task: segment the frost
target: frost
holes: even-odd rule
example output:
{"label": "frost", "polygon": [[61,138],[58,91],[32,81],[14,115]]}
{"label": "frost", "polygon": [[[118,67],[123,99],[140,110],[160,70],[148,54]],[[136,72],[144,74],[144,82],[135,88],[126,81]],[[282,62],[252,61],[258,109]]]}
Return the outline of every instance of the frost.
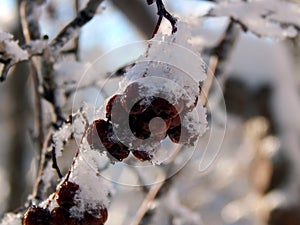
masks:
{"label": "frost", "polygon": [[281,40],[285,39],[287,37],[295,37],[300,26],[300,9],[299,4],[294,3],[285,1],[277,0],[259,0],[247,1],[237,0],[235,1],[227,0],[219,2],[216,6],[212,11],[212,15],[231,17],[242,22],[250,31],[259,36],[269,37]]}
{"label": "frost", "polygon": [[13,39],[13,35],[9,34],[11,33],[4,32],[0,32],[0,42],[2,42],[6,40],[10,40]]}
{"label": "frost", "polygon": [[41,53],[46,49],[47,45],[48,44],[46,40],[33,40],[29,42],[26,46],[30,47],[29,50],[34,53],[36,54],[37,53]]}
{"label": "frost", "polygon": [[28,59],[29,56],[28,55],[27,51],[24,50],[18,45],[18,41],[14,41],[12,35],[8,33],[4,32],[0,32],[0,52],[4,52],[3,53],[0,57],[4,60],[11,60],[13,63]]}
{"label": "frost", "polygon": [[99,158],[99,153],[95,151],[89,149],[83,149],[83,146],[81,146],[81,150],[79,155],[76,161],[69,180],[79,185],[80,190],[75,196],[75,201],[77,201],[77,205],[71,208],[71,213],[73,217],[80,217],[87,209],[91,210],[96,208],[100,206],[105,206],[109,203],[107,198],[109,190],[109,186],[99,174],[92,168],[97,168],[98,165],[96,160]]}
{"label": "frost", "polygon": [[21,214],[7,213],[2,220],[1,219],[0,225],[22,225],[22,221],[23,215]]}
{"label": "frost", "polygon": [[65,124],[62,128],[55,132],[53,136],[53,140],[56,152],[56,156],[59,157],[62,155],[63,148],[65,143],[68,141],[72,134],[73,128],[70,124]]}
{"label": "frost", "polygon": [[48,163],[46,167],[43,171],[42,178],[44,184],[43,189],[44,192],[46,193],[49,188],[51,188],[52,184],[51,183],[56,175],[53,170],[52,164],[50,163]]}
{"label": "frost", "polygon": [[[169,218],[173,218],[173,224],[178,225],[203,225],[204,223],[202,220],[201,216],[197,213],[192,211],[187,207],[182,204],[179,200],[178,192],[176,190],[172,189],[173,190],[170,190],[168,194],[163,200],[160,206],[160,211],[162,207],[164,212]],[[159,221],[155,221],[153,222],[157,222]],[[157,219],[159,218],[154,218]]]}

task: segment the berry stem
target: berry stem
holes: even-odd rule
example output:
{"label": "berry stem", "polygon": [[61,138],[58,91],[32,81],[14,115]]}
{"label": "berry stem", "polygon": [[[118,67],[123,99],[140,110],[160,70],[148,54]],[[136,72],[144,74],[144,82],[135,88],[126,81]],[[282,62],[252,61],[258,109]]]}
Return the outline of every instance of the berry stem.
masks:
{"label": "berry stem", "polygon": [[170,23],[172,26],[172,34],[173,34],[177,31],[177,27],[176,22],[177,24],[177,19],[170,14],[166,9],[162,0],[156,0],[157,9],[158,11],[157,13],[159,16],[157,24],[152,35],[153,38],[156,33],[157,33],[161,24],[162,19],[163,17],[167,19]]}

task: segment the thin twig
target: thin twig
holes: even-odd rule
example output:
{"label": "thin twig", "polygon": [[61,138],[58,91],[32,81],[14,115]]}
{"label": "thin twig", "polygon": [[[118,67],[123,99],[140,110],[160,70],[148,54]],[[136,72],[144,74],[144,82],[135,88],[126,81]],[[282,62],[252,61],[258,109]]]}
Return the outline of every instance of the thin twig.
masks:
{"label": "thin twig", "polygon": [[[139,225],[145,215],[149,209],[151,203],[156,197],[158,193],[164,184],[164,182],[159,182],[155,184],[150,188],[150,189],[144,200],[138,210],[133,221],[129,224],[132,225]],[[166,178],[164,174],[161,174],[159,178],[158,176],[158,181],[165,180]]]}
{"label": "thin twig", "polygon": [[67,42],[79,34],[78,33],[79,29],[93,18],[96,12],[98,7],[104,0],[90,0],[87,4],[85,8],[78,13],[77,17],[70,22],[53,40],[50,44],[50,50],[55,52],[58,50],[63,48]]}
{"label": "thin twig", "polygon": [[[78,35],[74,40],[74,44],[75,56],[76,61],[79,61],[80,60],[79,49],[80,33],[80,31]],[[78,14],[80,9],[80,7],[79,0],[75,0],[75,8],[76,14]]]}
{"label": "thin twig", "polygon": [[200,97],[202,103],[204,107],[206,106],[208,99],[208,95],[212,86],[213,82],[215,78],[215,76],[214,75],[218,65],[218,57],[217,57],[214,55],[210,57],[209,64],[207,72],[207,77],[203,84],[201,88]]}
{"label": "thin twig", "polygon": [[[30,73],[33,83],[34,92],[35,110],[36,114],[35,115],[35,125],[37,134],[37,138],[38,142],[36,148],[38,165],[42,164],[41,163],[42,153],[42,149],[44,141],[43,118],[43,113],[41,96],[39,92],[40,82],[38,73],[39,73],[38,69],[40,61],[32,59],[30,62]],[[38,17],[34,15],[38,9],[36,8],[41,5],[33,1],[23,1],[20,6],[21,23],[24,37],[27,43],[33,40],[37,40],[41,38],[40,35],[40,31],[38,21]]]}
{"label": "thin twig", "polygon": [[177,30],[177,25],[176,27],[177,19],[175,18],[166,10],[162,0],[156,0],[157,10],[158,8],[158,13],[156,13],[160,16],[158,17],[164,17],[171,23],[172,27],[172,34],[176,32]]}

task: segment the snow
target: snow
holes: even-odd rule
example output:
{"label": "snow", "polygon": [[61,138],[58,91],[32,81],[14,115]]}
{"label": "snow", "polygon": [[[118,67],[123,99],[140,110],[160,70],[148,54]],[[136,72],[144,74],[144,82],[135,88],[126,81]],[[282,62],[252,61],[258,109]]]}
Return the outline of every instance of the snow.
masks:
{"label": "snow", "polygon": [[0,42],[2,42],[6,40],[10,40],[13,39],[13,35],[9,33],[5,32],[0,32]]}
{"label": "snow", "polygon": [[233,1],[227,0],[219,2],[211,12],[213,15],[220,16],[232,17],[235,19],[240,21],[248,27],[250,31],[260,36],[273,38],[277,40],[282,40],[288,37],[294,37],[298,34],[296,27],[299,27],[300,23],[300,9],[298,4],[290,2],[278,0],[254,0],[247,2],[241,0]]}
{"label": "snow", "polygon": [[34,54],[41,53],[46,49],[48,42],[47,40],[33,40],[31,41],[26,45],[31,47],[30,48],[29,50],[31,50],[29,51],[36,53]]}
{"label": "snow", "polygon": [[14,41],[12,35],[8,33],[4,32],[0,32],[0,52],[2,52],[4,53],[1,58],[5,60],[11,59],[13,63],[14,62],[17,62],[28,59],[28,53],[19,46],[18,41]]}
{"label": "snow", "polygon": [[73,127],[69,124],[63,124],[65,125],[53,134],[53,140],[56,153],[57,158],[58,157],[62,156],[62,153],[64,145],[69,139],[71,136],[73,129]]}
{"label": "snow", "polygon": [[86,209],[92,209],[96,208],[100,206],[107,206],[108,202],[108,195],[110,186],[108,184],[99,174],[95,169],[98,168],[98,164],[97,160],[100,155],[98,152],[91,150],[87,144],[81,145],[80,150],[81,150],[70,176],[70,181],[71,181],[79,185],[80,190],[75,196],[75,200],[78,204],[70,209],[72,217],[79,217],[83,214]]}
{"label": "snow", "polygon": [[8,213],[6,214],[5,214],[4,218],[1,220],[0,225],[22,225],[22,221],[23,215],[21,214]]}

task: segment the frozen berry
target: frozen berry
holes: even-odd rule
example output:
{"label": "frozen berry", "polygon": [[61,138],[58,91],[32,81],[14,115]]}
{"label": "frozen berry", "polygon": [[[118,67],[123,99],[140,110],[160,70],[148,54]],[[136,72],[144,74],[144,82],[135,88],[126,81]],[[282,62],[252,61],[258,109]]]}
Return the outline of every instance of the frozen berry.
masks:
{"label": "frozen berry", "polygon": [[[155,97],[151,103],[152,109],[154,113],[157,117],[160,117],[166,120],[167,119],[173,118],[177,116],[179,112],[177,108],[170,103],[170,102],[165,99],[159,97]],[[180,107],[180,113],[182,109],[182,107]]]}
{"label": "frozen berry", "polygon": [[121,95],[113,95],[115,96],[111,97],[106,106],[106,118],[110,121],[113,117],[113,119],[123,117],[123,116],[128,113],[122,113],[124,112],[122,111],[126,112],[125,111],[121,103]]}
{"label": "frozen berry", "polygon": [[61,225],[59,224],[65,225],[69,225],[69,221],[70,215],[69,211],[65,209],[60,207],[55,207],[51,212],[51,216],[49,225]]}
{"label": "frozen berry", "polygon": [[[129,84],[125,90],[122,96],[121,101],[121,102],[123,106],[127,111],[128,112],[130,112],[133,105],[137,103],[141,98],[140,93],[144,91],[139,83],[135,82],[130,84]],[[134,113],[134,112],[135,111],[131,112]]]}
{"label": "frozen berry", "polygon": [[31,206],[27,211],[24,216],[24,225],[49,225],[50,213],[51,212],[47,209],[42,208],[37,206]]}
{"label": "frozen berry", "polygon": [[[152,100],[145,110],[139,113],[134,113],[133,115],[130,111],[129,120],[129,125],[132,132],[136,137],[143,140],[148,138],[152,135],[157,135],[166,132],[169,127],[172,118],[176,117],[178,114],[176,108],[167,101],[161,98],[153,97]],[[131,110],[137,111],[136,108],[140,108],[141,103],[145,100],[143,99],[134,104]],[[161,118],[164,122],[160,120],[154,118]]]}
{"label": "frozen berry", "polygon": [[146,161],[151,160],[153,156],[148,153],[149,152],[137,150],[133,150],[132,153],[135,157],[141,161]]}
{"label": "frozen berry", "polygon": [[[91,130],[94,133],[89,136],[97,138],[95,137],[98,136],[98,141],[102,142],[97,144],[97,145],[102,146],[103,146],[103,147],[99,148],[101,150],[105,150],[102,148],[104,147],[105,149],[115,160],[121,161],[126,158],[127,158],[130,152],[129,153],[128,147],[120,142],[117,137],[114,133],[112,125],[110,122],[103,120],[96,120],[95,122],[94,120]],[[94,142],[90,142],[90,139],[88,139],[89,144],[95,146]]]}
{"label": "frozen berry", "polygon": [[58,191],[57,194],[57,200],[58,205],[66,209],[68,209],[75,205],[74,196],[75,198],[76,193],[79,189],[79,186],[76,184],[72,182],[66,181],[60,186]]}
{"label": "frozen berry", "polygon": [[172,142],[176,143],[185,144],[194,144],[196,141],[198,137],[197,133],[193,134],[190,133],[187,128],[181,125],[178,125],[178,126],[168,130],[167,133]]}
{"label": "frozen berry", "polygon": [[182,114],[178,114],[176,117],[172,118],[170,122],[169,129],[172,129],[179,126],[181,123],[181,119],[183,115]]}
{"label": "frozen berry", "polygon": [[106,221],[108,217],[108,213],[106,208],[105,207],[101,207],[101,208],[89,210],[90,211],[85,212],[83,220],[85,222],[82,224],[91,225],[97,225],[104,224]]}
{"label": "frozen berry", "polygon": [[87,134],[86,135],[87,141],[92,149],[104,150],[104,147],[101,141],[96,128],[96,123],[94,122],[95,123],[91,124],[87,130]]}
{"label": "frozen berry", "polygon": [[129,118],[129,124],[131,132],[133,133],[135,137],[136,137],[143,140],[148,138],[151,136],[151,132],[149,128],[149,123],[151,119],[151,117],[154,117],[154,115],[150,117],[144,114],[140,115],[130,115]]}
{"label": "frozen berry", "polygon": [[182,137],[181,136],[181,125],[179,125],[173,128],[168,130],[167,133],[171,141],[175,143],[179,143]]}

